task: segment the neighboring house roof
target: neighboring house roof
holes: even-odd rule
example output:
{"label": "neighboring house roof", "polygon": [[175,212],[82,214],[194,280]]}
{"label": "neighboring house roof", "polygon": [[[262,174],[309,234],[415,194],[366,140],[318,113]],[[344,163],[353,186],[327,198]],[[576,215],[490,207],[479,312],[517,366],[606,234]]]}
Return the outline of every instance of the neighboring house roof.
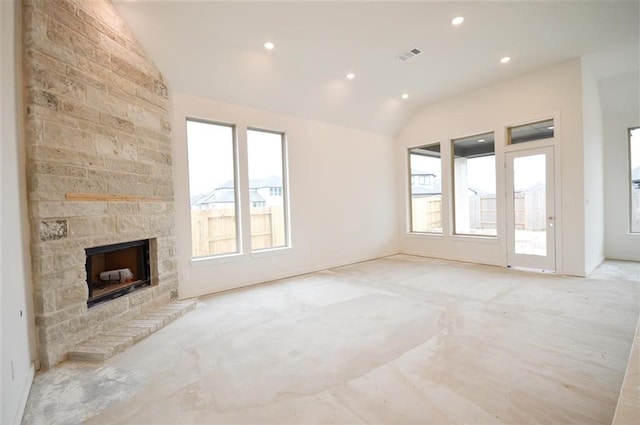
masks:
{"label": "neighboring house roof", "polygon": [[235,195],[233,191],[224,191],[226,192],[221,192],[217,194],[214,198],[215,200],[211,203],[235,203]]}
{"label": "neighboring house roof", "polygon": [[[234,183],[231,179],[224,182],[209,192],[203,194],[195,195],[190,198],[191,205],[200,205],[214,203],[233,203],[233,193]],[[282,188],[282,177],[272,175],[262,179],[251,179],[249,184],[250,190],[250,202],[266,202],[266,200],[256,192],[256,189],[267,188]],[[215,192],[219,192],[217,196]]]}
{"label": "neighboring house roof", "polygon": [[[191,198],[191,205],[203,205],[215,203],[234,203],[235,199],[234,192],[231,190],[224,191],[219,189],[216,189],[206,194],[195,196]],[[255,203],[266,203],[266,200],[258,193],[254,190],[250,190],[250,202]]]}
{"label": "neighboring house roof", "polygon": [[413,170],[411,173],[411,177],[418,176],[431,176],[435,178],[436,178],[440,177],[436,174],[431,172],[419,170]]}
{"label": "neighboring house roof", "polygon": [[195,195],[190,198],[190,205],[205,204],[215,202],[215,191],[213,191],[203,194]]}
{"label": "neighboring house roof", "polygon": [[434,188],[426,186],[420,185],[413,185],[411,189],[412,193],[412,195],[437,195],[441,194],[441,192],[440,188]]}
{"label": "neighboring house roof", "polygon": [[411,173],[412,178],[414,176],[432,176],[436,177],[436,174],[429,172],[417,170]]}
{"label": "neighboring house roof", "polygon": [[257,189],[262,188],[279,188],[283,186],[282,180],[283,179],[279,176],[272,175],[262,179],[251,179],[249,183],[249,187]]}
{"label": "neighboring house roof", "polygon": [[[430,195],[441,195],[441,188],[433,188],[425,186],[419,185],[413,185],[411,191],[412,196],[421,195],[425,196]],[[469,187],[468,190],[472,192],[476,195],[487,195],[490,193],[479,190],[475,188]]]}
{"label": "neighboring house roof", "polygon": [[250,192],[250,202],[260,202],[265,203],[266,201],[261,195],[256,192],[252,190]]}
{"label": "neighboring house roof", "polygon": [[[279,188],[283,186],[282,181],[282,177],[272,175],[265,178],[259,179],[250,179],[249,184],[250,189],[271,188],[269,187]],[[228,180],[219,185],[216,189],[229,189],[233,188],[234,184],[233,180]]]}
{"label": "neighboring house roof", "polygon": [[432,184],[426,185],[420,184],[416,184],[412,185],[411,189],[413,195],[437,195],[441,194],[441,182],[437,175],[433,173],[428,172],[419,170],[416,170],[411,173],[412,181],[413,182],[413,177],[418,176],[430,176],[434,177]]}

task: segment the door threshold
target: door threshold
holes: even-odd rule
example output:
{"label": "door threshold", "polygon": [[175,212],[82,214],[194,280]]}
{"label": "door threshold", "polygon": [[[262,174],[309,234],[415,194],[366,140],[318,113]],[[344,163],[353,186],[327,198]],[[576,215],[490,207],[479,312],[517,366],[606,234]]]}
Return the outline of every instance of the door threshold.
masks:
{"label": "door threshold", "polygon": [[520,266],[515,266],[507,265],[507,269],[508,268],[521,271],[533,272],[549,274],[556,274],[556,270],[551,270],[535,268],[524,267]]}

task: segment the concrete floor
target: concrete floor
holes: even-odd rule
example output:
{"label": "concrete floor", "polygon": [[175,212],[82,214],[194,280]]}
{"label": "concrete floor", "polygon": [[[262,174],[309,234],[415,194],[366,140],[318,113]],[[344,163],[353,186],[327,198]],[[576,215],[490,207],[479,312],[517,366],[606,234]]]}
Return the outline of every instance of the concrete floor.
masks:
{"label": "concrete floor", "polygon": [[68,362],[36,377],[23,424],[338,424],[384,423],[389,424],[611,424],[639,313],[640,285],[638,263],[628,263],[598,275],[598,280],[565,277],[398,255],[203,298],[196,310],[101,365]]}

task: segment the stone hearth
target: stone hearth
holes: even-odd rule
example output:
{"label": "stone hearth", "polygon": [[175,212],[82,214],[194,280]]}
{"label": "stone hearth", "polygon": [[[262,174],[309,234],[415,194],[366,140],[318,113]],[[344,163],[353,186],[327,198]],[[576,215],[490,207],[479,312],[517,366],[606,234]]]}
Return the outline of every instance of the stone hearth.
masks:
{"label": "stone hearth", "polygon": [[[64,360],[75,346],[91,336],[108,331],[177,297],[178,280],[175,253],[171,137],[168,88],[163,77],[135,39],[110,2],[106,0],[25,0],[23,4],[24,68],[26,119],[26,141],[33,280],[37,333],[41,364],[46,368]],[[85,248],[146,239],[150,240],[150,286],[88,309],[85,261]]]}

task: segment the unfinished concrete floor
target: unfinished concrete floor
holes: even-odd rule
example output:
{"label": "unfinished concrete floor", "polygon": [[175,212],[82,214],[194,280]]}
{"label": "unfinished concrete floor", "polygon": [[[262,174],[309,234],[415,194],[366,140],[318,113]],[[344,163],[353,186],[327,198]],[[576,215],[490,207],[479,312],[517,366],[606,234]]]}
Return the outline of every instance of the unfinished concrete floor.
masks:
{"label": "unfinished concrete floor", "polygon": [[398,255],[203,298],[196,310],[101,365],[68,362],[35,378],[23,424],[329,424],[543,424],[611,424],[639,313],[639,281],[570,278]]}

